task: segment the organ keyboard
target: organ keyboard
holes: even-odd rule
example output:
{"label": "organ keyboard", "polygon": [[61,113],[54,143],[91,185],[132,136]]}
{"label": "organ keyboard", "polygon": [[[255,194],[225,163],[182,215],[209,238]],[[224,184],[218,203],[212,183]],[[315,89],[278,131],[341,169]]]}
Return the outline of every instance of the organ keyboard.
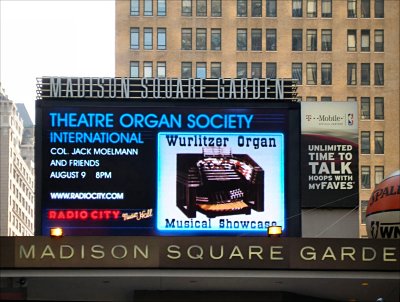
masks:
{"label": "organ keyboard", "polygon": [[253,160],[246,154],[236,154],[234,155],[219,148],[203,148],[203,154],[177,154],[177,205],[188,218],[195,218],[197,210],[210,218],[223,215],[250,214],[252,209],[259,212],[264,211],[264,170]]}

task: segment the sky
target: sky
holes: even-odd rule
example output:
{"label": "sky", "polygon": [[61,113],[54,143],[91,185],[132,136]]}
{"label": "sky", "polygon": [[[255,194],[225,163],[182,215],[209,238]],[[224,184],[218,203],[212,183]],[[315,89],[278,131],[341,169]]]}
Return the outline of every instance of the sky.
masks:
{"label": "sky", "polygon": [[44,76],[97,76],[101,77],[114,76],[115,11],[115,5],[114,0],[0,0],[0,79],[1,85],[9,99],[17,103],[25,104],[32,120],[35,118],[36,78]]}

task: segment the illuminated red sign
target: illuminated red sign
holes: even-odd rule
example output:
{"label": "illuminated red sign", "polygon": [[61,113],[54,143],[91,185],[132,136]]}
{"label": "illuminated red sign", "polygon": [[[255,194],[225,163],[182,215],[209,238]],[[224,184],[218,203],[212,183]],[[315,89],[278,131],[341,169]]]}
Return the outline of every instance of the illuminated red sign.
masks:
{"label": "illuminated red sign", "polygon": [[121,215],[120,216],[121,210],[106,209],[100,210],[102,209],[90,210],[84,210],[78,209],[80,210],[49,210],[47,215],[49,220],[83,220],[81,221],[90,220],[116,220],[120,219]]}

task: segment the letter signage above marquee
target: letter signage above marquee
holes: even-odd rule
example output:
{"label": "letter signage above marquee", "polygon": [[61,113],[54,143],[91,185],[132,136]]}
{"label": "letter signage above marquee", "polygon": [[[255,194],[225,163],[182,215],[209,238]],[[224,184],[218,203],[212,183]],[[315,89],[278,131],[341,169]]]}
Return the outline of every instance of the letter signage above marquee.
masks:
{"label": "letter signage above marquee", "polygon": [[[262,102],[256,99],[221,99],[216,102],[206,97],[207,89],[197,89],[209,85],[208,79],[190,90],[190,95],[196,94],[196,99],[184,100],[188,96],[180,95],[181,99],[159,101],[148,95],[138,99],[123,98],[110,101],[96,97],[98,80],[54,78],[45,78],[49,86],[60,80],[61,85],[51,88],[58,97],[50,97],[43,89],[36,110],[37,216],[38,234],[47,235],[51,227],[63,227],[65,235],[192,235],[265,236],[269,225],[281,225],[285,235],[300,236],[299,168],[300,104],[292,101]],[[75,90],[66,86],[92,82],[77,96]],[[139,91],[129,87],[130,95],[142,94],[145,90]],[[142,84],[141,79],[129,79],[129,83]],[[108,83],[122,83],[123,79],[111,79]],[[149,83],[156,79],[147,79],[143,83]],[[175,80],[189,84],[190,80]],[[198,100],[197,96],[202,96],[201,91],[205,100]],[[242,80],[232,80],[238,84]]]}
{"label": "letter signage above marquee", "polygon": [[229,78],[209,79],[187,78],[189,79],[171,78],[129,78],[125,77],[117,78],[108,78],[90,77],[86,78],[72,77],[43,77],[38,79],[38,99],[109,99],[142,99],[172,100],[170,99],[199,100],[258,100],[281,101],[296,101],[296,86],[294,80],[290,79],[272,79],[268,78],[260,79],[256,78],[252,79],[235,79]]}

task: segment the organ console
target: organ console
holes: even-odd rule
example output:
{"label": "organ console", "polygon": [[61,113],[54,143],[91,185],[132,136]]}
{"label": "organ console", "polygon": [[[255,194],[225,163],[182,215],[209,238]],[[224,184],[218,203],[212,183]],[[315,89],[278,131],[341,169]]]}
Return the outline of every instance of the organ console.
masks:
{"label": "organ console", "polygon": [[197,210],[210,218],[223,215],[250,214],[252,209],[259,212],[264,211],[264,170],[251,158],[246,154],[233,154],[227,148],[211,147],[205,147],[202,154],[177,154],[177,205],[188,218],[195,218]]}

